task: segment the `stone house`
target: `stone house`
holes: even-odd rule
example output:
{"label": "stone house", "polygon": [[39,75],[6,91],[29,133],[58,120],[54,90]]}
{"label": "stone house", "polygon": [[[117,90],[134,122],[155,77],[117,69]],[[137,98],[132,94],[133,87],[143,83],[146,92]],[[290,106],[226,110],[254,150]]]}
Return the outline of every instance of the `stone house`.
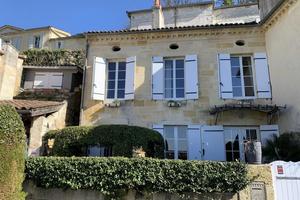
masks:
{"label": "stone house", "polygon": [[5,25],[1,27],[0,28],[0,36],[3,40],[5,43],[9,43],[17,49],[17,50],[22,51],[35,48],[36,49],[47,48],[49,45],[49,40],[55,38],[61,38],[65,37],[70,36],[70,34],[64,31],[54,27],[49,26],[26,29],[9,25]]}
{"label": "stone house", "polygon": [[[154,8],[127,12],[130,22],[130,28],[117,31],[92,31],[72,36],[49,38],[46,48],[55,49],[86,50],[86,64],[83,70],[83,82],[80,121],[80,125],[121,124],[136,125],[155,129],[162,134],[166,143],[166,158],[177,159],[230,161],[237,159],[245,161],[244,142],[255,140],[261,141],[263,145],[274,134],[280,134],[290,131],[300,131],[299,118],[300,109],[298,101],[300,92],[295,86],[298,80],[297,54],[300,42],[297,36],[299,32],[300,4],[298,0],[262,0],[258,2],[250,1],[246,4],[226,7],[217,7],[213,1],[165,8],[161,7],[159,1],[155,1]],[[32,85],[32,76],[26,80]]]}
{"label": "stone house", "polygon": [[[281,42],[278,38],[282,31],[269,31],[277,26],[284,29],[284,45],[292,45],[291,36],[296,39],[297,29],[290,31],[292,23],[296,24],[299,19],[299,1],[288,1],[273,1],[272,5],[265,1],[232,7],[216,8],[212,2],[165,8],[161,7],[158,0],[152,9],[127,12],[130,19],[130,29],[115,31],[92,31],[85,33],[87,42],[87,64],[85,71],[81,120],[81,125],[118,124],[136,125],[155,129],[162,134],[166,143],[166,158],[179,159],[231,161],[236,159],[245,160],[244,142],[255,140],[261,141],[263,146],[272,135],[298,129],[293,128],[298,122],[291,125],[288,120],[299,114],[298,98],[290,98],[296,91],[289,89],[297,79],[293,78],[289,83],[289,77],[297,76],[297,72],[293,75],[297,63],[295,54],[299,48],[296,44],[287,58],[284,53],[279,54]],[[291,64],[289,73],[283,73],[282,61]],[[282,84],[281,75],[284,75],[286,82]],[[283,90],[290,95],[281,95]],[[282,19],[281,24],[275,24]]]}

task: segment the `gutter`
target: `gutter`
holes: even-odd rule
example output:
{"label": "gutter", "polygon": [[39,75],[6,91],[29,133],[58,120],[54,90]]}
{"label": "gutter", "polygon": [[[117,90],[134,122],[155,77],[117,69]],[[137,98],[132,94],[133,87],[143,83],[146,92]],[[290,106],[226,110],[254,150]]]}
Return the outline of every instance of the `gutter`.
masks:
{"label": "gutter", "polygon": [[85,53],[86,51],[85,60],[85,66],[83,68],[83,75],[82,84],[81,95],[80,110],[79,125],[82,125],[83,118],[84,104],[85,91],[86,79],[86,70],[88,63],[89,44],[88,39],[88,35],[86,34],[84,34],[86,42],[86,46]]}

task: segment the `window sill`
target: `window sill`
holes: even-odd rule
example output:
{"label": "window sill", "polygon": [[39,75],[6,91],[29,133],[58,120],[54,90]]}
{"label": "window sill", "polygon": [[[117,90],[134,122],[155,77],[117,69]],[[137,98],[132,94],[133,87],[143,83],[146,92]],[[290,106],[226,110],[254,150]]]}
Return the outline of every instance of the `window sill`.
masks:
{"label": "window sill", "polygon": [[105,107],[116,108],[121,106],[121,101],[117,100],[113,100],[115,101],[107,102],[105,103]]}

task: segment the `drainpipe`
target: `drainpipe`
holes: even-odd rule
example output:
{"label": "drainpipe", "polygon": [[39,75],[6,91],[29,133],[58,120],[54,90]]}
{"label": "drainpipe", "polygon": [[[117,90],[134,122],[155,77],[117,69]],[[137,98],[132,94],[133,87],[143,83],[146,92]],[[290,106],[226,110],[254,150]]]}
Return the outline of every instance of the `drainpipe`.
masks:
{"label": "drainpipe", "polygon": [[85,64],[83,68],[83,73],[82,86],[81,95],[80,110],[80,114],[79,125],[82,125],[83,116],[84,106],[85,87],[86,83],[85,85],[86,77],[86,70],[88,63],[88,58],[89,46],[88,37],[86,33],[85,35],[86,44],[85,51]]}

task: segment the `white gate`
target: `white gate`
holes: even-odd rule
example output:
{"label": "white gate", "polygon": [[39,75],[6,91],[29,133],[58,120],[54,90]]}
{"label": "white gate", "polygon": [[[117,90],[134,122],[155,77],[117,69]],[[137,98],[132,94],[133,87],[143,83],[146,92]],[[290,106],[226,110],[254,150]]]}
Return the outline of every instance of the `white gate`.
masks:
{"label": "white gate", "polygon": [[272,163],[271,162],[273,180],[273,184],[275,193],[275,199],[278,200],[299,200],[300,198],[300,162],[295,163],[293,162],[289,162],[277,161]]}

